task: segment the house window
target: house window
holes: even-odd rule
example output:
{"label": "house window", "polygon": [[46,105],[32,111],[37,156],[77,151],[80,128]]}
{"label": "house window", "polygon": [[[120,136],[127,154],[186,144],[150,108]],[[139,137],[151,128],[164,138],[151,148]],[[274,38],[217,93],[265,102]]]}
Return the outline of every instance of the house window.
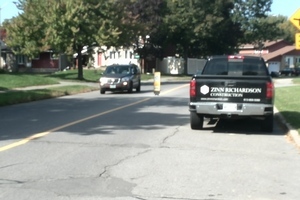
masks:
{"label": "house window", "polygon": [[27,60],[26,56],[22,55],[17,55],[17,64],[25,64]]}
{"label": "house window", "polygon": [[130,59],[134,58],[134,53],[132,52],[130,52]]}
{"label": "house window", "polygon": [[134,53],[132,51],[128,50],[126,50],[125,53],[125,59],[132,59],[134,57]]}
{"label": "house window", "polygon": [[110,59],[115,59],[115,51],[111,51],[110,54]]}

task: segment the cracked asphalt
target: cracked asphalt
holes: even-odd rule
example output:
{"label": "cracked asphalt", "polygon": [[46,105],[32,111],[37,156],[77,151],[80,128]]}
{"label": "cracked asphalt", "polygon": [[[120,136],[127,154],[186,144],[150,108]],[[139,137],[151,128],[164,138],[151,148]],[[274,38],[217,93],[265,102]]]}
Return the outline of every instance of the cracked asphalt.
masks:
{"label": "cracked asphalt", "polygon": [[0,108],[0,112],[4,117],[0,122],[0,194],[0,199],[11,200],[38,200],[42,199],[51,200],[160,200],[241,200],[248,199],[297,200],[300,194],[298,181],[300,162],[299,151],[286,137],[285,133],[277,123],[273,134],[267,134],[260,132],[259,121],[240,120],[236,121],[216,121],[216,124],[205,124],[205,129],[201,131],[191,130],[189,126],[188,95],[188,83],[163,83],[160,96],[154,96],[152,85],[143,85],[141,93],[108,93],[101,96],[98,91],[25,104],[4,107]]}

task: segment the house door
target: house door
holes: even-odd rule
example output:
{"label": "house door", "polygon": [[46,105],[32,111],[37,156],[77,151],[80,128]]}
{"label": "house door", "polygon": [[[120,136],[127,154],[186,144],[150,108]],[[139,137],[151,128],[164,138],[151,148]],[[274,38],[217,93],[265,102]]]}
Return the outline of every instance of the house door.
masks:
{"label": "house door", "polygon": [[293,68],[294,66],[294,57],[290,56],[286,56],[285,59],[285,67],[288,67]]}

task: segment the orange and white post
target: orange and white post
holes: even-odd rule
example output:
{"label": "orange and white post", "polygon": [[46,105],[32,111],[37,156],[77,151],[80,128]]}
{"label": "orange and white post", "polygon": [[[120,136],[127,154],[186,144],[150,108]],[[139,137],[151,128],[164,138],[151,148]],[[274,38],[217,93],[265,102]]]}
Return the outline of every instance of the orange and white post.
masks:
{"label": "orange and white post", "polygon": [[159,72],[155,72],[154,75],[154,93],[155,95],[159,95],[160,94],[160,90],[162,89],[160,89],[161,83],[161,73]]}

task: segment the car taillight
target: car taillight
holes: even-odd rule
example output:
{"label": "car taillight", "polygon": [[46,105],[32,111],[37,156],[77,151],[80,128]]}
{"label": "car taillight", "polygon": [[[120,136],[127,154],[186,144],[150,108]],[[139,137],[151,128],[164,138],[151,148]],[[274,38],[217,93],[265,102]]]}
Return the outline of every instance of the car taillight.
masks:
{"label": "car taillight", "polygon": [[196,79],[195,81],[194,79],[190,81],[190,97],[196,97]]}
{"label": "car taillight", "polygon": [[266,82],[266,90],[267,88],[266,93],[266,98],[270,99],[273,98],[274,94],[274,84],[272,82],[268,82],[267,84]]}

